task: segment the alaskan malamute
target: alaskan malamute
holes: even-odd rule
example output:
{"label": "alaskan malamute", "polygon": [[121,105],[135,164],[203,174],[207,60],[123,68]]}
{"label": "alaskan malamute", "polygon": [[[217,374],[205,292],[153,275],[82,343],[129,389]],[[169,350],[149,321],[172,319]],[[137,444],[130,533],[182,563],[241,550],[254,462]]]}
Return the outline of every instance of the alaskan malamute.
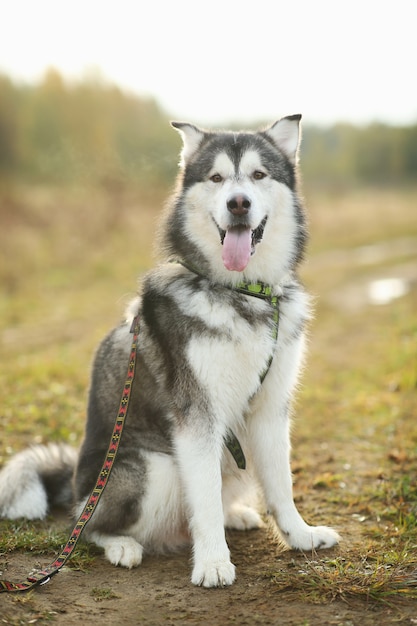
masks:
{"label": "alaskan malamute", "polygon": [[87,538],[103,548],[110,563],[131,568],[140,565],[144,553],[176,548],[191,541],[193,549],[192,583],[209,587],[231,585],[236,577],[223,528],[254,529],[263,525],[259,510],[271,514],[283,540],[290,548],[305,550],[330,547],[338,542],[338,533],[327,527],[306,525],[293,503],[290,463],[290,418],[291,402],[304,352],[304,328],[309,316],[309,298],[297,280],[296,269],[303,255],[307,234],[303,208],[297,192],[296,167],[301,115],[287,116],[261,132],[209,132],[188,123],[172,123],[184,139],[178,187],[164,217],[160,240],[163,261],[145,276],[138,298],[130,305],[128,319],[107,336],[99,348],[93,368],[85,439],[78,454],[64,446],[36,446],[15,456],[0,473],[0,512],[3,517],[42,518],[55,499],[74,503],[76,513],[80,513],[95,482],[107,450],[124,383],[130,350],[132,317],[140,312],[139,352],[130,408],[113,474],[86,531]]}

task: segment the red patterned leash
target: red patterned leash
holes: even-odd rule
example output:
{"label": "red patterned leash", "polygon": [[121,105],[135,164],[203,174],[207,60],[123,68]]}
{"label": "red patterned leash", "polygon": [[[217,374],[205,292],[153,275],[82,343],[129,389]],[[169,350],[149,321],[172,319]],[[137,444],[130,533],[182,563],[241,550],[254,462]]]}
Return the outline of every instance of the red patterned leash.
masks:
{"label": "red patterned leash", "polygon": [[135,370],[139,330],[139,319],[137,315],[132,322],[131,332],[133,335],[127,375],[117,417],[104,463],[97,479],[96,484],[63,550],[54,562],[42,570],[36,571],[28,576],[25,582],[18,583],[0,580],[0,592],[19,592],[29,590],[36,586],[45,584],[61,569],[71,556],[86,525],[91,518],[95,510],[108,481],[120,443],[123,428],[127,414]]}

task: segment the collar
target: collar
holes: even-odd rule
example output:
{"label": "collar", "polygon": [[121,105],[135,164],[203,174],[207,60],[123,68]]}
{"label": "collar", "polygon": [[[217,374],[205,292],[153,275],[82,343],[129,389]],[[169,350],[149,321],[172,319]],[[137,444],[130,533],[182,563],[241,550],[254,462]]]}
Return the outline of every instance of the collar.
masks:
{"label": "collar", "polygon": [[[247,295],[253,296],[262,299],[268,300],[275,305],[277,302],[278,296],[273,296],[272,287],[260,281],[251,283],[244,282],[242,281],[233,286],[223,285],[225,288]],[[172,262],[178,263],[190,271],[203,278],[207,278],[204,273],[194,266],[179,259]]]}

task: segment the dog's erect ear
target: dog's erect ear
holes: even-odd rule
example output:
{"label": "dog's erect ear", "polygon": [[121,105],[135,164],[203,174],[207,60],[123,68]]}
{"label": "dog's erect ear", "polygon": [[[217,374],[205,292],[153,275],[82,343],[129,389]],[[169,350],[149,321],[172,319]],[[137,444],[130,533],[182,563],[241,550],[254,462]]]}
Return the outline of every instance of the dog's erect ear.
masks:
{"label": "dog's erect ear", "polygon": [[182,137],[183,143],[183,148],[181,152],[181,158],[180,165],[184,167],[199,147],[204,135],[204,131],[193,125],[185,122],[171,122],[171,125],[178,130]]}
{"label": "dog's erect ear", "polygon": [[300,140],[300,126],[301,114],[297,114],[282,118],[265,131],[266,133],[283,152],[285,153],[292,163],[296,163],[297,159],[297,152]]}

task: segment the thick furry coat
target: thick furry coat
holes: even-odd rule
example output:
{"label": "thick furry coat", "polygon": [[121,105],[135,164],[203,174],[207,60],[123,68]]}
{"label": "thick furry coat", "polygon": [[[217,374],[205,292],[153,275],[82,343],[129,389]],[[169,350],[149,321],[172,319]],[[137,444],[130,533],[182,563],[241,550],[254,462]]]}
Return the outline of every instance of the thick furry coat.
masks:
{"label": "thick furry coat", "polygon": [[[305,324],[309,316],[309,300],[295,273],[303,254],[307,237],[304,211],[297,190],[296,166],[300,116],[285,117],[263,132],[209,132],[185,123],[174,123],[183,138],[182,164],[176,192],[166,212],[161,232],[162,262],[145,276],[138,298],[132,303],[127,320],[109,334],[98,349],[93,368],[85,437],[78,455],[53,446],[21,452],[0,472],[0,513],[6,517],[44,517],[49,507],[47,496],[75,463],[73,494],[76,512],[80,512],[94,484],[106,452],[124,383],[131,341],[130,326],[133,315],[140,311],[140,331],[136,378],[122,441],[110,481],[87,528],[88,538],[104,548],[107,558],[116,565],[139,566],[144,552],[172,549],[192,541],[194,559],[192,583],[211,587],[231,584],[235,578],[223,527],[246,529],[262,526],[258,506],[264,506],[274,519],[283,540],[291,547],[304,550],[333,546],[339,537],[331,528],[310,526],[302,519],[293,502],[290,463],[290,407],[303,356]],[[236,437],[246,457],[246,470],[239,469],[225,444],[230,433]],[[270,297],[278,299],[279,326],[276,338],[276,318]],[[25,459],[32,459],[30,477],[22,478]],[[247,292],[265,290],[266,299]]]}

